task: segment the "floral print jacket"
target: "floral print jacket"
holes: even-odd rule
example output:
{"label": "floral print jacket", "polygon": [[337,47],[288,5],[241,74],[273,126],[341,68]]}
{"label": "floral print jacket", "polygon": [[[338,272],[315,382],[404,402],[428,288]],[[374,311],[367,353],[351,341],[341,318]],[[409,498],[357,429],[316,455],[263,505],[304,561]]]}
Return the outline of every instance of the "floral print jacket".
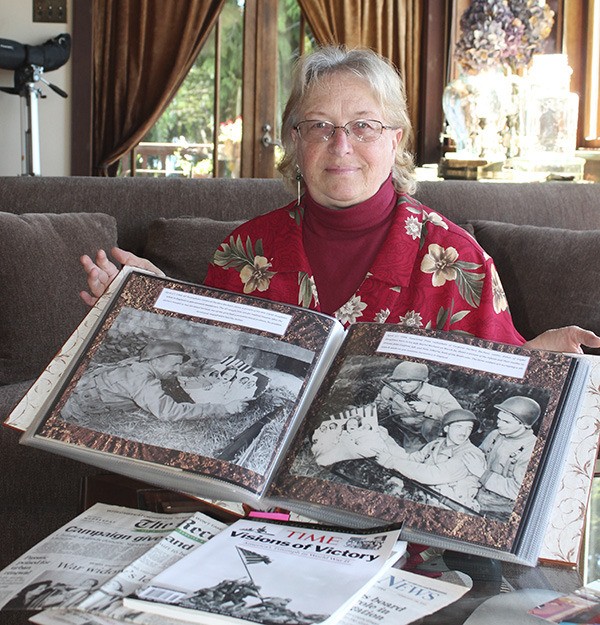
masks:
{"label": "floral print jacket", "polygon": [[[345,325],[359,321],[399,323],[409,326],[450,331],[462,331],[478,337],[513,344],[522,344],[524,340],[513,325],[505,295],[492,260],[467,232],[407,195],[398,195],[394,218],[388,234],[371,267],[355,294],[334,315]],[[303,208],[294,202],[287,206],[250,220],[235,230],[216,251],[205,281],[210,286],[319,310],[319,297],[303,245]]]}

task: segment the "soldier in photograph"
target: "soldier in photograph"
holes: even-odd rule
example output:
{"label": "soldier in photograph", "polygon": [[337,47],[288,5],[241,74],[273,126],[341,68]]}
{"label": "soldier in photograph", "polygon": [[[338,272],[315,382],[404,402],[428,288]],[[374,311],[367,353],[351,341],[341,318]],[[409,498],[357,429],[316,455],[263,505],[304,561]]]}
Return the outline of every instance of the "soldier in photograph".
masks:
{"label": "soldier in photograph", "polygon": [[287,606],[291,602],[291,598],[273,597],[266,597],[261,599],[260,603],[248,606],[244,609],[240,610],[239,616],[255,622],[264,623],[268,623],[271,625],[287,625],[290,623],[301,623],[299,615]]}
{"label": "soldier in photograph", "polygon": [[[114,410],[125,411],[142,410],[161,421],[172,422],[188,419],[202,418],[208,415],[207,405],[191,402],[177,402],[165,389],[165,382],[175,379],[184,361],[188,361],[190,357],[179,342],[168,340],[156,340],[147,344],[137,358],[130,358],[114,364],[103,364],[82,377],[63,408],[62,413],[63,418],[75,421],[80,421],[88,417],[107,413]],[[210,414],[215,413],[211,407]]]}
{"label": "soldier in photograph", "polygon": [[520,490],[531,455],[537,439],[532,428],[541,415],[541,408],[538,402],[531,398],[523,396],[512,396],[494,406],[498,411],[496,428],[487,435],[480,446],[485,456],[484,461],[478,454],[471,454],[465,458],[465,466],[479,479],[481,486],[477,498],[482,514],[504,520],[512,512],[516,498]]}
{"label": "soldier in photograph", "polygon": [[391,375],[383,381],[384,385],[375,401],[380,415],[380,423],[390,419],[402,433],[403,446],[407,452],[419,450],[427,443],[437,438],[441,430],[441,421],[444,414],[451,410],[460,408],[460,404],[447,389],[429,383],[429,370],[427,364],[408,361],[404,361],[397,365]]}
{"label": "soldier in photograph", "polygon": [[191,596],[181,601],[180,605],[184,607],[189,607],[203,609],[211,606],[220,610],[226,608],[229,613],[234,612],[246,606],[246,597],[252,597],[261,600],[260,589],[252,580],[223,580],[213,587],[200,589]]}
{"label": "soldier in photograph", "polygon": [[381,466],[398,472],[403,479],[392,479],[397,488],[404,490],[404,478],[417,485],[424,494],[425,502],[465,512],[477,513],[479,508],[476,498],[479,488],[479,481],[466,467],[465,456],[472,455],[485,463],[485,455],[470,440],[471,433],[479,427],[479,419],[469,410],[459,408],[448,411],[441,420],[442,433],[437,439],[428,443],[420,450],[407,454],[403,448],[389,443],[377,453],[376,460]]}

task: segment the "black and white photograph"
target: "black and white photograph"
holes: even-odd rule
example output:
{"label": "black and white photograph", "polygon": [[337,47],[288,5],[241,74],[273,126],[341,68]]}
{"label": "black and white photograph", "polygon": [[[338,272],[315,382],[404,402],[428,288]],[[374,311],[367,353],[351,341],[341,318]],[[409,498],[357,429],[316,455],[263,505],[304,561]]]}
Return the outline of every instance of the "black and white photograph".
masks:
{"label": "black and white photograph", "polygon": [[192,622],[205,624],[255,622],[265,625],[287,624],[306,625],[336,622],[351,600],[361,595],[373,583],[374,578],[396,562],[403,551],[396,551],[399,530],[358,532],[335,530],[325,525],[272,523],[259,519],[239,519],[211,539],[148,580],[124,600],[125,607]]}
{"label": "black and white photograph", "polygon": [[1,609],[30,610],[41,610],[51,608],[69,608],[75,606],[89,596],[99,585],[99,580],[92,577],[82,578],[81,572],[65,571],[61,572],[53,571],[44,571],[12,597]]}
{"label": "black and white photograph", "polygon": [[318,409],[311,414],[304,443],[291,468],[292,474],[354,486],[416,502],[505,522],[511,514],[536,442],[538,427],[549,400],[549,391],[488,375],[477,375],[466,369],[404,359],[362,355],[347,357]]}
{"label": "black and white photograph", "polygon": [[262,474],[270,463],[273,450],[296,399],[314,354],[306,349],[256,334],[210,325],[125,307],[121,310],[64,403],[60,408],[60,418],[68,423],[127,440],[228,461]]}
{"label": "black and white photograph", "polygon": [[[209,612],[260,623],[279,623],[292,622],[298,625],[310,625],[324,620],[328,615],[318,613],[306,614],[290,607],[294,594],[294,588],[290,587],[286,596],[273,595],[271,591],[257,584],[252,572],[252,564],[262,563],[267,567],[272,561],[267,555],[246,549],[238,548],[238,554],[242,561],[238,577],[233,579],[224,579],[210,587],[198,589],[195,593],[180,600],[175,604],[185,608]],[[281,589],[276,588],[275,592]]]}

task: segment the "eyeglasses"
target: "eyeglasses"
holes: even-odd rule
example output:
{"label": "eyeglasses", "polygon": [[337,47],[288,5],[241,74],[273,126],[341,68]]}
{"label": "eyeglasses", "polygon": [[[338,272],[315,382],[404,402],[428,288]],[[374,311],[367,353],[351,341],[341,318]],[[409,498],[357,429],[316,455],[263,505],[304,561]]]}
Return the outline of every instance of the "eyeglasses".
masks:
{"label": "eyeglasses", "polygon": [[393,127],[384,125],[381,121],[366,119],[359,119],[348,122],[345,125],[337,126],[328,121],[314,120],[305,120],[298,123],[294,128],[303,140],[310,143],[319,143],[327,141],[332,137],[337,129],[342,129],[348,138],[353,138],[361,142],[372,142],[377,140],[381,135],[384,129],[390,129]]}

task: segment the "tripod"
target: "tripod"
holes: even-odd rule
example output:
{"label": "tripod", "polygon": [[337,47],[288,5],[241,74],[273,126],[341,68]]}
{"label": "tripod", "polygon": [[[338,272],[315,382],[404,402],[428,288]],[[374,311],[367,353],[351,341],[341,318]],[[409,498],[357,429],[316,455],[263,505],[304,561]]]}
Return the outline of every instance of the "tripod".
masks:
{"label": "tripod", "polygon": [[43,76],[44,67],[34,65],[26,65],[15,71],[15,88],[0,87],[0,90],[7,93],[19,95],[21,99],[21,174],[31,176],[41,175],[39,120],[39,99],[46,97],[38,86],[40,82],[47,85],[56,93],[64,98],[68,97],[66,92],[46,80]]}
{"label": "tripod", "polygon": [[39,99],[45,97],[37,83],[43,83],[50,87],[54,92],[64,98],[68,97],[64,91],[43,78],[44,69],[48,71],[54,70],[66,63],[70,55],[71,41],[70,35],[65,33],[36,46],[25,45],[8,39],[0,39],[0,69],[8,69],[15,70],[14,87],[0,87],[0,91],[21,96],[21,175],[41,175],[40,156],[39,115]]}

